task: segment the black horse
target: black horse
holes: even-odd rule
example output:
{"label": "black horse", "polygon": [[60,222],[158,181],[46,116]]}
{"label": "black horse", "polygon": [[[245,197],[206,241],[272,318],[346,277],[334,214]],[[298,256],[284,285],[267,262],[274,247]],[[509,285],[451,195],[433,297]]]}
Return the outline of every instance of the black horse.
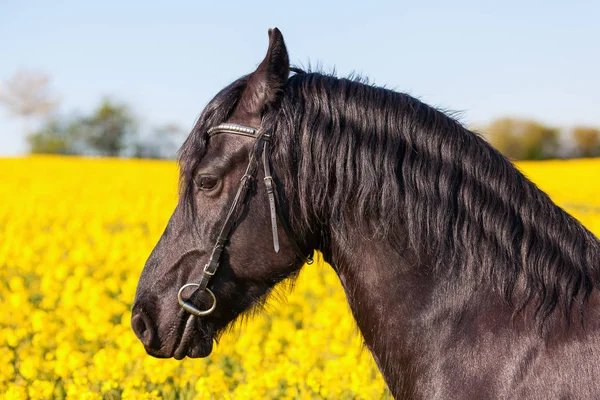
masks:
{"label": "black horse", "polygon": [[213,339],[243,312],[259,305],[278,282],[296,275],[313,248],[322,252],[341,280],[357,324],[393,395],[398,398],[547,399],[600,398],[600,308],[598,292],[600,257],[600,240],[559,207],[484,140],[449,117],[407,95],[346,79],[291,68],[281,32],[269,30],[269,50],[256,71],[230,84],[209,103],[180,151],[181,198],[158,244],[150,256],[141,275],[133,309],[132,326],[149,354],[158,357],[204,357],[211,354]]}

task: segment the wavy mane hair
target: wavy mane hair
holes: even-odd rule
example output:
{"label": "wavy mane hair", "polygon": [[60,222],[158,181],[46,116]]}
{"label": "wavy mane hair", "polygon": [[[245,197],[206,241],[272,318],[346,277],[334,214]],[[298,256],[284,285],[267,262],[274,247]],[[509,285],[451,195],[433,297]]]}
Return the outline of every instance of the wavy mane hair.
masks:
{"label": "wavy mane hair", "polygon": [[[407,242],[422,263],[439,274],[468,274],[474,284],[485,282],[502,293],[507,301],[522,308],[531,303],[535,304],[535,314],[546,320],[556,309],[562,309],[569,318],[574,305],[581,309],[599,280],[600,244],[597,238],[572,217],[556,205],[508,160],[476,134],[466,129],[454,119],[408,95],[365,84],[358,79],[339,79],[330,75],[296,70],[283,89],[279,106],[264,111],[262,128],[274,134],[273,169],[289,203],[290,226],[295,233],[326,230],[343,239],[354,229],[365,230],[375,238],[388,240],[392,243]],[[220,92],[207,106],[180,152],[182,199],[190,200],[191,177],[205,150],[207,129],[224,121],[230,116],[247,83],[247,77],[243,77]]]}

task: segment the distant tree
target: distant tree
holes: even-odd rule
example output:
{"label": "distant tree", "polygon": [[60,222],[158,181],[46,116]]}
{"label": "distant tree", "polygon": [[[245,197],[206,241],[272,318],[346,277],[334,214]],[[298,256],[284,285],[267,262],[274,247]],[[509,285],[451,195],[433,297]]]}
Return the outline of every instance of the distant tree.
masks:
{"label": "distant tree", "polygon": [[76,145],[77,139],[77,124],[67,123],[57,118],[52,118],[44,122],[40,128],[27,136],[27,140],[29,147],[31,153],[60,154],[77,154],[79,150]]}
{"label": "distant tree", "polygon": [[126,105],[116,103],[108,99],[104,99],[98,108],[89,119],[81,121],[82,125],[79,130],[79,135],[92,151],[96,152],[101,155],[112,156],[119,156],[125,148],[128,142],[135,136],[137,129],[137,124],[136,120]]}
{"label": "distant tree", "polygon": [[182,140],[180,137],[183,131],[180,127],[175,124],[171,123],[153,129],[151,135],[142,138],[138,138],[134,144],[133,149],[133,156],[137,158],[166,158],[170,159],[175,158],[177,150]]}
{"label": "distant tree", "polygon": [[595,157],[600,156],[600,129],[588,127],[583,127],[575,127],[572,131],[572,135],[574,142],[576,155],[586,157]]}
{"label": "distant tree", "polygon": [[39,71],[19,70],[9,79],[4,82],[0,82],[0,102],[8,111],[10,115],[26,118],[36,116],[46,116],[58,107],[59,103],[59,99],[51,93],[49,86],[50,79],[47,75]]}
{"label": "distant tree", "polygon": [[515,135],[513,127],[513,120],[505,118],[493,121],[484,131],[489,142],[502,153],[506,156],[512,159],[522,159],[523,153],[521,146],[519,142],[519,138]]}
{"label": "distant tree", "polygon": [[509,158],[517,160],[539,160],[557,157],[559,146],[559,131],[557,128],[549,127],[535,121],[505,118],[492,122],[487,129],[487,135],[491,144]]}
{"label": "distant tree", "polygon": [[[20,118],[23,125],[23,130],[25,134],[29,134],[32,129],[33,124],[40,118],[46,118],[59,106],[59,99],[51,93],[49,86],[50,79],[47,75],[39,71],[19,70],[10,78],[2,83],[0,80],[0,105],[6,109],[10,117]],[[37,152],[54,152],[49,149],[60,149],[64,151],[63,138],[57,137],[49,138],[49,133],[52,129],[47,125],[48,130],[43,135],[32,138],[33,142],[29,140],[29,146]]]}

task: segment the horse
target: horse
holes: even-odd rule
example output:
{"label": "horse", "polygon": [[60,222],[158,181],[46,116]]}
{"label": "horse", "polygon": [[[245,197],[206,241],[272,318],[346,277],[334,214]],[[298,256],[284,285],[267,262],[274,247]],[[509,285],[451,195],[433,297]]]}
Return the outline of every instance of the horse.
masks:
{"label": "horse", "polygon": [[156,357],[208,357],[214,340],[244,312],[259,307],[278,282],[294,278],[315,249],[320,251],[339,277],[356,324],[393,397],[407,399],[571,399],[600,398],[600,342],[599,293],[600,241],[531,182],[508,160],[482,138],[451,117],[410,96],[350,78],[292,68],[281,31],[270,29],[267,54],[255,70],[225,87],[209,102],[180,150],[180,198],[165,230],[149,257],[140,278],[132,311],[131,326],[149,354]]}

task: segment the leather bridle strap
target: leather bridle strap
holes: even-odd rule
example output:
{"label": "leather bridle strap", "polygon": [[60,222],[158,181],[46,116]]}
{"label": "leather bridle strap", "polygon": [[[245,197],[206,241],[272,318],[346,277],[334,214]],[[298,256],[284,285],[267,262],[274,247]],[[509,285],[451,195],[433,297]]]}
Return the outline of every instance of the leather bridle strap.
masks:
{"label": "leather bridle strap", "polygon": [[[178,301],[182,308],[196,316],[204,316],[209,314],[216,308],[216,297],[207,286],[211,278],[218,269],[222,252],[228,240],[234,225],[239,218],[240,213],[245,205],[250,186],[257,169],[257,159],[260,155],[261,148],[259,144],[252,154],[245,172],[241,179],[241,183],[231,205],[208,262],[204,267],[202,277],[198,283],[188,283],[181,287],[178,293]],[[269,144],[270,136],[256,129],[234,124],[221,124],[208,130],[208,136],[224,133],[240,135],[255,138],[258,142],[263,141],[262,151],[264,171],[264,181],[268,197],[274,249],[277,254],[280,250],[277,220],[281,223],[296,253],[307,263],[312,263],[312,257],[305,257],[294,239],[284,219],[276,206],[275,186],[270,167],[270,149]],[[197,291],[205,291],[213,298],[213,304],[209,309],[202,311],[182,298],[183,290],[188,287],[197,287]]]}
{"label": "leather bridle strap", "polygon": [[264,182],[266,189],[269,205],[271,220],[274,250],[277,254],[280,250],[279,240],[277,228],[277,219],[275,199],[275,187],[273,178],[270,171],[269,152],[269,142],[264,140],[262,158],[263,156],[264,176]]}
{"label": "leather bridle strap", "polygon": [[251,183],[252,171],[256,169],[256,156],[253,154],[245,172],[241,179],[241,183],[235,196],[220,232],[208,262],[203,269],[203,274],[198,286],[198,290],[204,291],[210,279],[215,273],[219,265],[221,255],[225,245],[230,235],[232,229],[239,216],[239,212],[245,203],[239,200],[245,200]]}
{"label": "leather bridle strap", "polygon": [[275,182],[272,176],[270,166],[270,145],[268,141],[265,141],[263,147],[263,154],[264,180],[269,201],[269,206],[270,210],[273,236],[274,248],[276,252],[279,252],[279,243],[277,229],[277,219],[280,222],[297,255],[307,264],[312,264],[314,260],[313,259],[312,254],[306,257],[295,240],[284,217],[281,213],[281,207],[276,207],[276,200],[275,193],[276,191]]}

